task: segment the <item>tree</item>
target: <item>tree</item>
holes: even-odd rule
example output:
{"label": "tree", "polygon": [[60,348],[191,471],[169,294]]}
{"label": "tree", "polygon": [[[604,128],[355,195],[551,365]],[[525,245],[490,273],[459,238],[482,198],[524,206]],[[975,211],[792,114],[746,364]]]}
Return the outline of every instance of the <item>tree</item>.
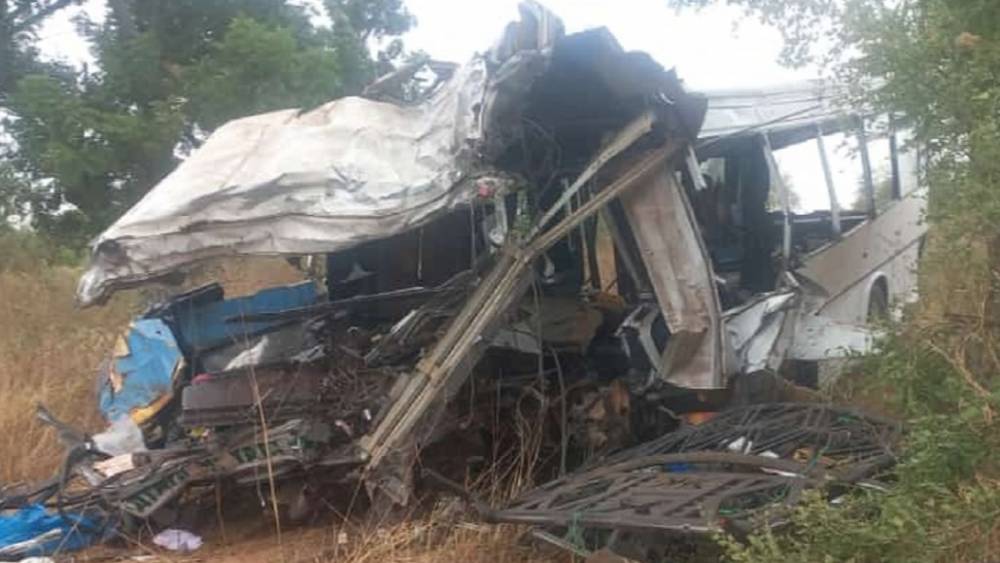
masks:
{"label": "tree", "polygon": [[[794,212],[801,210],[802,206],[801,198],[795,187],[794,182],[791,176],[785,173],[781,173],[781,185],[788,191],[789,209]],[[770,210],[781,210],[783,207],[781,199],[781,191],[777,186],[773,186],[768,194],[767,207]]]}
{"label": "tree", "polygon": [[[892,178],[888,176],[876,180],[874,184],[874,200],[876,210],[880,212],[886,208],[892,201]],[[858,212],[867,212],[869,203],[866,184],[864,178],[862,177],[857,180],[857,186],[854,192],[853,198],[847,207],[848,210]]]}
{"label": "tree", "polygon": [[93,72],[34,72],[20,78],[11,92],[9,107],[17,116],[7,125],[19,147],[14,159],[17,169],[33,181],[32,207],[39,226],[62,240],[78,242],[104,228],[175,166],[177,155],[197,146],[204,133],[235,117],[290,107],[311,107],[342,95],[357,93],[375,77],[381,56],[383,63],[401,55],[401,48],[372,57],[366,42],[403,33],[413,21],[398,0],[341,0],[328,3],[333,24],[330,30],[314,26],[306,7],[286,0],[108,0],[104,23],[84,21],[80,27],[92,46],[98,69]]}
{"label": "tree", "polygon": [[0,234],[10,228],[10,218],[20,215],[20,208],[23,204],[24,195],[27,189],[26,183],[18,175],[9,163],[0,162]]}
{"label": "tree", "polygon": [[189,100],[189,114],[200,126],[210,129],[236,117],[293,105],[311,107],[344,93],[340,61],[322,46],[301,48],[288,28],[271,27],[243,16],[233,20],[222,40],[217,43],[194,65],[186,71],[185,92]]}
{"label": "tree", "polygon": [[0,0],[0,106],[21,76],[38,69],[38,64],[35,51],[31,42],[33,32],[49,17],[61,10],[74,4],[78,4],[83,0]]}

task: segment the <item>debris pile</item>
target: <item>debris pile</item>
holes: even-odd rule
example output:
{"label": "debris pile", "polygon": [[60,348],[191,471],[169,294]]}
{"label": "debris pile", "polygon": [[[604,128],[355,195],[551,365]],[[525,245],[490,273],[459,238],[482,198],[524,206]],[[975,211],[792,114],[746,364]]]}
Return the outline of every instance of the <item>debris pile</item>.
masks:
{"label": "debris pile", "polygon": [[529,491],[500,510],[483,509],[482,517],[490,521],[536,525],[559,537],[571,527],[589,543],[627,553],[637,535],[668,532],[694,534],[726,531],[741,535],[761,525],[780,526],[788,511],[778,510],[797,504],[806,488],[822,488],[835,497],[854,485],[884,490],[887,485],[877,479],[894,465],[901,429],[897,423],[850,409],[807,403],[768,403],[723,411],[708,422],[683,428],[604,458],[589,461],[583,469]]}

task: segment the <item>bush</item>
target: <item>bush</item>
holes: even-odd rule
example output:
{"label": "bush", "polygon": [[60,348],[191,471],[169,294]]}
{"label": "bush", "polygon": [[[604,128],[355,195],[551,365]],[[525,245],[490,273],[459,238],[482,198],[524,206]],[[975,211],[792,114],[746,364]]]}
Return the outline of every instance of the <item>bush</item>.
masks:
{"label": "bush", "polygon": [[43,237],[30,232],[24,232],[0,227],[0,272],[37,272],[51,266],[75,266],[81,262],[81,256],[79,251],[67,249]]}
{"label": "bush", "polygon": [[953,359],[943,352],[942,345],[930,333],[908,333],[894,338],[884,344],[881,352],[867,362],[868,390],[883,394],[888,408],[907,416],[907,435],[892,487],[886,493],[862,488],[833,503],[816,493],[795,510],[790,527],[781,531],[763,530],[741,544],[730,537],[718,538],[729,560],[738,563],[844,561],[862,562],[889,561],[910,562],[929,561],[992,561],[1000,551],[1000,469],[995,451],[1000,451],[1000,429],[994,415],[1000,403],[1000,393],[987,391],[983,383],[969,384]]}

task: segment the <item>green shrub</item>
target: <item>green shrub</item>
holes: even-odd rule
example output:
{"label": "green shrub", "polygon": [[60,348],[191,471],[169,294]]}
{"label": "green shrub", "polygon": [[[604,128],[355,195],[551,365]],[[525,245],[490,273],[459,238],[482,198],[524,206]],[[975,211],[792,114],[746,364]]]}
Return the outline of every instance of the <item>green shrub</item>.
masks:
{"label": "green shrub", "polygon": [[50,266],[76,266],[81,263],[82,257],[80,252],[54,243],[42,236],[29,232],[4,229],[0,229],[0,272],[8,271],[23,272],[36,272]]}
{"label": "green shrub", "polygon": [[869,388],[884,394],[887,407],[906,416],[907,432],[899,463],[892,475],[893,486],[886,492],[860,488],[833,503],[816,492],[796,509],[787,528],[780,530],[762,530],[741,543],[730,537],[717,538],[729,560],[737,563],[847,561],[857,562],[996,561],[1000,554],[1000,487],[997,453],[1000,449],[1000,428],[993,414],[1000,405],[1000,392],[987,395],[968,383],[938,343],[925,334],[908,334],[891,338],[865,365]]}

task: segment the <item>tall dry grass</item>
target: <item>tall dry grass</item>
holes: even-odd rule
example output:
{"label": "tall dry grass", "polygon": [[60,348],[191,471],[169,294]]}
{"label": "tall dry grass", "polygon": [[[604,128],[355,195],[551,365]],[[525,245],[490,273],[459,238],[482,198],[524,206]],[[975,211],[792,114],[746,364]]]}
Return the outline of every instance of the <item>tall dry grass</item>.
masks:
{"label": "tall dry grass", "polygon": [[110,354],[116,338],[147,302],[213,280],[222,281],[232,296],[249,294],[264,287],[301,281],[303,275],[282,259],[230,260],[200,266],[183,286],[169,289],[157,288],[116,294],[107,305],[80,309],[74,305],[74,290],[82,269],[54,264],[53,256],[45,245],[29,237],[0,237],[0,320],[0,484],[44,479],[52,475],[60,463],[64,450],[51,431],[37,422],[33,415],[36,404],[44,404],[57,416],[72,424],[89,431],[100,430],[104,424],[96,408],[97,369]]}
{"label": "tall dry grass", "polygon": [[102,423],[96,405],[97,367],[111,350],[116,336],[126,325],[135,307],[133,300],[119,297],[104,307],[79,310],[74,306],[74,289],[79,272],[73,268],[40,264],[0,272],[0,483],[37,480],[52,476],[64,453],[53,432],[36,421],[33,415],[36,404],[42,403],[58,416],[75,425],[88,430],[101,429]]}

